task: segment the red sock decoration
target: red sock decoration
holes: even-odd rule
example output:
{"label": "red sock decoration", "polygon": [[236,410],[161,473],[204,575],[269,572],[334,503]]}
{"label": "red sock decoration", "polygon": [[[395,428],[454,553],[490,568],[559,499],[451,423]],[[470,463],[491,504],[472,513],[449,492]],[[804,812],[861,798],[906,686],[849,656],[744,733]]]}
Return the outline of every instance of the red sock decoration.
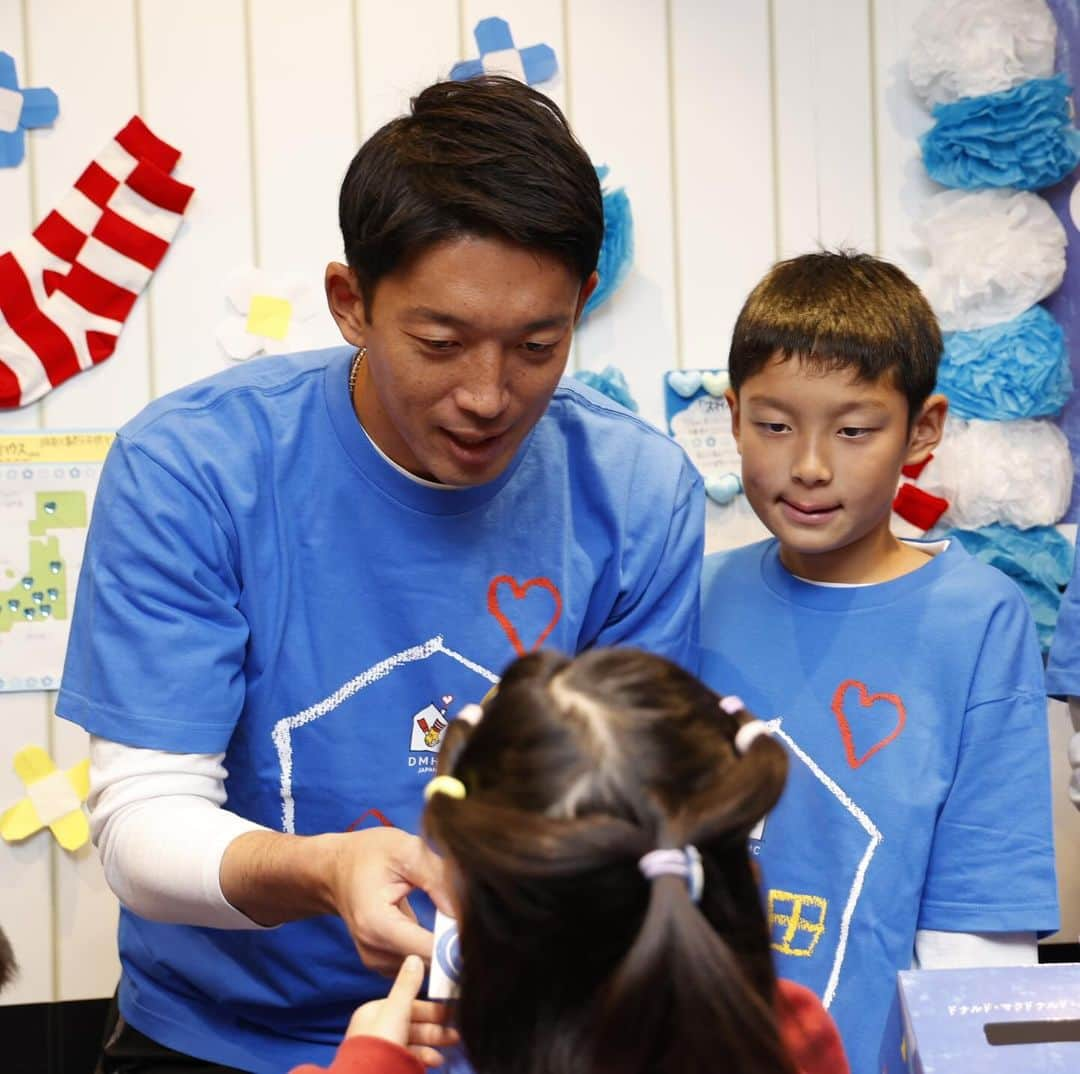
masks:
{"label": "red sock decoration", "polygon": [[43,219],[30,236],[0,256],[0,408],[25,406],[77,373],[109,357],[135,301],[168,250],[194,190],[169,175],[181,154],[156,136],[135,116],[88,166],[59,205]]}

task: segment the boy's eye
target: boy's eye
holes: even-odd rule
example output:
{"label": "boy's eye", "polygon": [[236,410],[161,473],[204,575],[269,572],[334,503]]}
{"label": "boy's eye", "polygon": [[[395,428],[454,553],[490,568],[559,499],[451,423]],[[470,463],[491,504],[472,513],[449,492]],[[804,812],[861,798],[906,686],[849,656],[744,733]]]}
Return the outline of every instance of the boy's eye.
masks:
{"label": "boy's eye", "polygon": [[445,352],[450,350],[456,345],[456,341],[445,339],[430,339],[420,338],[419,340],[424,346],[430,350],[440,352]]}
{"label": "boy's eye", "polygon": [[773,434],[781,434],[789,430],[789,426],[785,423],[781,422],[773,422],[763,421],[756,424],[765,432]]}
{"label": "boy's eye", "polygon": [[839,430],[840,438],[854,439],[858,439],[867,435],[871,430],[865,427],[844,427]]}

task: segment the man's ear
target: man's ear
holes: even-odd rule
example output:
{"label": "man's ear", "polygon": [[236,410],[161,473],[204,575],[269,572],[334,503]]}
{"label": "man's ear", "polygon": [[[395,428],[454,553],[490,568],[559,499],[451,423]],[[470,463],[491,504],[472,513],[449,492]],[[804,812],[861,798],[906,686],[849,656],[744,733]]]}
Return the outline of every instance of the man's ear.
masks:
{"label": "man's ear", "polygon": [[579,292],[576,311],[574,320],[576,325],[580,318],[585,305],[597,286],[599,281],[598,273],[595,270],[583,283]]}
{"label": "man's ear", "polygon": [[731,416],[731,431],[741,455],[739,400],[737,395],[733,389],[729,388],[725,390],[724,395],[729,407]]}
{"label": "man's ear", "polygon": [[366,329],[368,324],[364,302],[355,274],[347,265],[332,261],[326,268],[324,282],[329,310],[346,342],[358,348],[365,346]]}
{"label": "man's ear", "polygon": [[922,406],[911,428],[905,464],[917,464],[925,461],[938,446],[942,438],[945,419],[948,408],[948,400],[943,394],[935,393],[928,398]]}

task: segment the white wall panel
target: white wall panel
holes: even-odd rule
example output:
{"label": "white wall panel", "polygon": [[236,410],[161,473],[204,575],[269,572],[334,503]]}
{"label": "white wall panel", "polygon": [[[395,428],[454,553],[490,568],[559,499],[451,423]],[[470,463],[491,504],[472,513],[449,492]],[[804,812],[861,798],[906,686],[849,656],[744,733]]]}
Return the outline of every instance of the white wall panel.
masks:
{"label": "white wall panel", "polygon": [[681,364],[689,368],[725,366],[734,322],[749,289],[775,260],[777,243],[774,203],[770,21],[768,0],[752,0],[740,5],[713,4],[703,0],[673,0],[671,7],[672,43],[672,116],[675,152],[675,195],[682,353]]}
{"label": "white wall panel", "polygon": [[457,0],[398,0],[390,5],[382,0],[358,0],[358,55],[361,121],[361,139],[365,138],[389,120],[407,111],[410,98],[427,85],[447,75],[454,62],[464,57],[459,42],[461,23]]}
{"label": "white wall panel", "polygon": [[907,63],[910,52],[912,25],[925,6],[925,0],[874,0],[873,9],[877,114],[875,120],[878,149],[879,228],[882,254],[917,276],[925,266],[926,258],[912,230],[912,224],[926,198],[941,188],[928,177],[922,163],[917,138],[932,126],[932,117],[912,88],[907,76]]}
{"label": "white wall panel", "polygon": [[[337,223],[337,202],[340,184],[357,144],[358,116],[354,55],[356,35],[352,6],[347,0],[326,0],[302,6],[288,0],[248,0],[253,142],[256,248],[262,269],[295,272],[321,290],[326,263],[342,257],[342,245]],[[340,343],[340,335],[324,306],[312,325],[320,345]]]}
{"label": "white wall panel", "polygon": [[876,245],[874,142],[871,73],[871,42],[868,0],[773,0],[780,255],[789,257],[818,247],[845,245],[873,252]]}
{"label": "white wall panel", "polygon": [[595,162],[611,166],[611,180],[625,186],[631,202],[635,228],[635,266],[611,300],[591,315],[578,332],[576,352],[579,368],[599,369],[613,363],[622,369],[645,418],[663,425],[662,372],[678,363],[671,135],[670,125],[666,5],[660,0],[642,0],[615,10],[600,0],[575,0],[568,10],[568,106],[574,130]]}
{"label": "white wall panel", "polygon": [[[159,395],[230,365],[213,336],[219,323],[231,310],[225,298],[225,279],[233,268],[255,263],[254,230],[243,0],[188,0],[181,20],[173,6],[149,0],[139,0],[144,116],[155,132],[183,152],[174,176],[197,188],[184,222],[149,292],[155,394]],[[193,57],[197,57],[197,77],[193,77]]]}
{"label": "white wall panel", "polygon": [[[77,4],[62,0],[36,0],[28,5],[31,66],[37,82],[53,86],[60,98],[60,115],[54,129],[38,142],[35,160],[35,194],[38,213],[44,215],[71,186],[88,163],[140,108],[133,0],[99,0],[93,4]],[[48,395],[41,404],[44,422],[53,427],[117,426],[130,417],[150,398],[148,312],[144,295],[128,318],[114,354],[98,366],[77,375]]]}

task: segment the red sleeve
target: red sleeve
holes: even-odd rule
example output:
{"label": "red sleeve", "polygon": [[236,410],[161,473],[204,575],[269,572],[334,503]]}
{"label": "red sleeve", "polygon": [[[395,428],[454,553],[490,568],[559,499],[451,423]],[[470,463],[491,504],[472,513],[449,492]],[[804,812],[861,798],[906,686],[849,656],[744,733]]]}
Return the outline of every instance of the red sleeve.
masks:
{"label": "red sleeve", "polygon": [[380,1038],[360,1035],[346,1039],[340,1046],[330,1067],[322,1068],[309,1063],[293,1069],[289,1074],[423,1074],[424,1069],[420,1061],[402,1046]]}
{"label": "red sleeve", "polygon": [[782,979],[778,981],[777,1006],[782,1037],[789,1053],[801,1074],[851,1074],[837,1028],[815,994],[801,985]]}

